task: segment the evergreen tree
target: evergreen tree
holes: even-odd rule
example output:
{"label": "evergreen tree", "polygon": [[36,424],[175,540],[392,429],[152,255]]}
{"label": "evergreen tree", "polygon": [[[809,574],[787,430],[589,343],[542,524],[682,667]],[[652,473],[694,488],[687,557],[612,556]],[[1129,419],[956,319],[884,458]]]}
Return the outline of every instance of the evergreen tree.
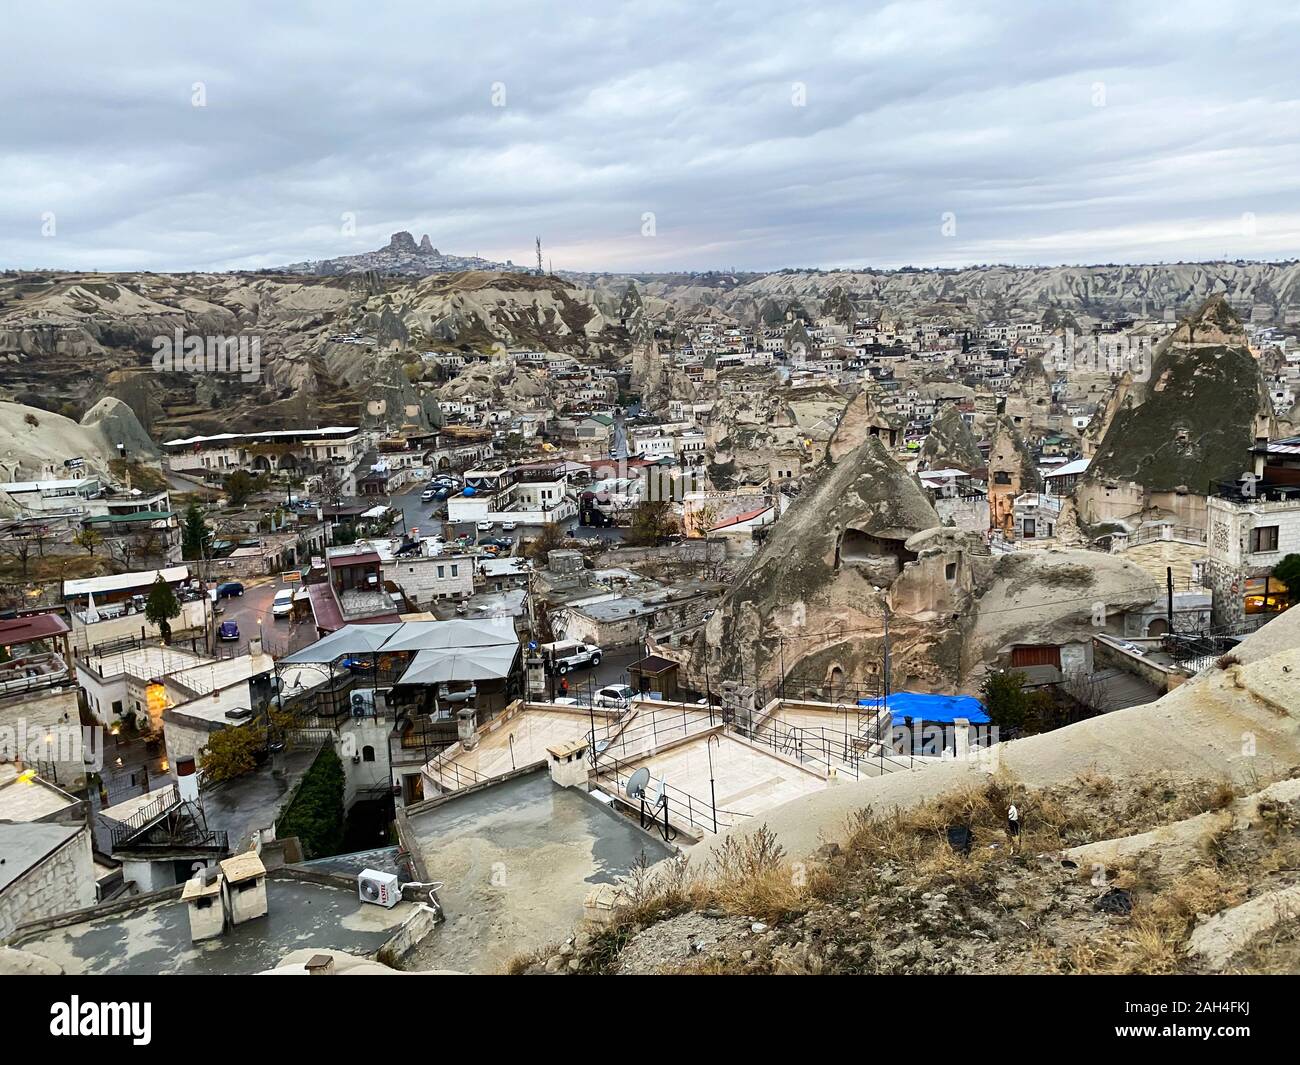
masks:
{"label": "evergreen tree", "polygon": [[146,619],[158,626],[164,644],[169,643],[171,634],[170,620],[180,615],[181,607],[171,587],[159,574],[156,578],[146,601],[145,610]]}
{"label": "evergreen tree", "polygon": [[184,560],[199,560],[204,558],[211,534],[202,511],[197,503],[191,502],[184,513],[182,531],[182,556]]}

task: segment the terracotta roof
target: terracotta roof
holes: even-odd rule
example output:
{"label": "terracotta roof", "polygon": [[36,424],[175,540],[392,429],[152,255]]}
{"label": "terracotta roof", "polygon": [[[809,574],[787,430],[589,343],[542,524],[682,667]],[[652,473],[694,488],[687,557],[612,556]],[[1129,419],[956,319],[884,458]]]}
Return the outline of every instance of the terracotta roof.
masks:
{"label": "terracotta roof", "polygon": [[716,524],[711,527],[714,530],[720,529],[739,524],[756,518],[771,510],[772,506],[765,506],[753,511],[747,512],[733,517],[727,520]]}
{"label": "terracotta roof", "polygon": [[68,633],[70,628],[59,615],[47,613],[0,621],[0,645],[10,646],[58,636]]}

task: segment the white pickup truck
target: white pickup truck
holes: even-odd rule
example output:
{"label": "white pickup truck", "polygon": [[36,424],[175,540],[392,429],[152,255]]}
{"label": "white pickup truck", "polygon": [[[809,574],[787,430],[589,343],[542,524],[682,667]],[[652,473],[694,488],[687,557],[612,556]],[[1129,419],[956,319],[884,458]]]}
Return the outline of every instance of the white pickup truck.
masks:
{"label": "white pickup truck", "polygon": [[564,674],[576,668],[597,666],[603,658],[603,652],[600,647],[575,641],[563,641],[542,646],[542,650],[555,673]]}

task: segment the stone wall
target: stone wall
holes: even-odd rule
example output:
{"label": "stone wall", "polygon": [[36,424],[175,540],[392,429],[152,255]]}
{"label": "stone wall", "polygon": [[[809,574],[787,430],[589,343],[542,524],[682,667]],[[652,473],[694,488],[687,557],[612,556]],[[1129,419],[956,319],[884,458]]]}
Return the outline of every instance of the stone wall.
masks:
{"label": "stone wall", "polygon": [[40,863],[14,881],[0,893],[0,938],[7,936],[20,924],[90,906],[96,902],[96,887],[89,829],[83,827],[80,831]]}

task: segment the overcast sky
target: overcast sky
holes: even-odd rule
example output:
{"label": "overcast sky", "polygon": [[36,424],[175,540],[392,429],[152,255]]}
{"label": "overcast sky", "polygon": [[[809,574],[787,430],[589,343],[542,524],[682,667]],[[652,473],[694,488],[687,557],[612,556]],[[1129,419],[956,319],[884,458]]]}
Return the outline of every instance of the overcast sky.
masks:
{"label": "overcast sky", "polygon": [[448,252],[531,263],[536,234],[556,268],[617,270],[1121,262],[1300,256],[1300,6],[1292,2],[957,3],[707,3],[412,2],[346,5],[5,4],[6,59],[0,81],[0,266],[165,270],[254,268],[373,250],[402,228]]}

